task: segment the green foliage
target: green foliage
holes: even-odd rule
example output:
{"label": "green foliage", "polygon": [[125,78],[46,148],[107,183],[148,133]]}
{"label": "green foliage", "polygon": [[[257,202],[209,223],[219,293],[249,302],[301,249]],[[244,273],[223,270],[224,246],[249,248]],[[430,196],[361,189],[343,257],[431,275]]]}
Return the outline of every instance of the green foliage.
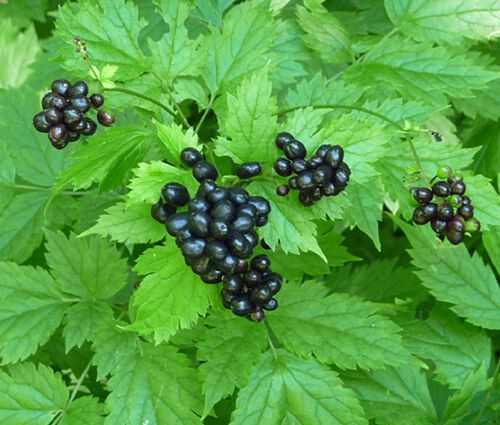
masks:
{"label": "green foliage", "polygon": [[[248,425],[274,424],[487,425],[497,422],[499,410],[500,244],[500,150],[499,1],[363,0],[328,1],[318,0],[113,0],[98,2],[87,0],[0,0],[0,365],[0,423],[16,425],[161,425],[165,424]],[[200,185],[179,156],[186,147],[196,148],[218,169],[220,185],[245,187],[252,195],[267,197],[272,208],[268,223],[257,231],[271,249],[255,251],[269,255],[273,270],[284,277],[276,311],[268,311],[263,324],[232,315],[220,302],[221,285],[204,285],[186,264],[174,240],[150,215],[165,183],[180,182],[193,197]],[[282,154],[273,143],[277,132],[288,131],[304,143],[310,153],[325,143],[342,145],[351,174],[346,191],[305,208],[294,191],[282,198],[275,189],[288,181],[274,172],[271,164]],[[106,108],[116,114],[116,124],[57,151],[31,124],[53,79],[88,80],[91,93],[104,93]],[[462,175],[482,229],[457,246],[438,239],[428,226],[409,225],[414,208],[410,188],[431,184],[437,168],[446,164]],[[262,175],[248,182],[235,177],[236,166],[249,160],[262,162]],[[75,36],[87,43],[88,57],[76,51]]]}

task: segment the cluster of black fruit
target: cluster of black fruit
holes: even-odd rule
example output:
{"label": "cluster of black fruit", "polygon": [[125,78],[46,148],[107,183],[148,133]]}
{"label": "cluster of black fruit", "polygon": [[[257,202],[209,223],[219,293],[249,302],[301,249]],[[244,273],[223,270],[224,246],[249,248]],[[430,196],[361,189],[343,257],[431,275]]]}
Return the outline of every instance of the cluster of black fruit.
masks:
{"label": "cluster of black fruit", "polygon": [[445,237],[453,244],[459,244],[464,240],[465,232],[472,232],[480,230],[480,223],[474,216],[474,209],[468,196],[465,196],[466,186],[461,176],[454,176],[451,167],[447,166],[443,166],[438,169],[436,177],[441,180],[434,183],[431,188],[424,187],[412,188],[414,198],[421,204],[414,210],[413,217],[413,222],[421,226],[430,222],[433,230],[438,234],[441,239]]}
{"label": "cluster of black fruit", "polygon": [[[252,196],[244,189],[239,187],[220,187],[215,182],[218,176],[217,171],[213,165],[203,159],[201,153],[192,148],[186,148],[181,155],[182,162],[193,168],[193,174],[200,184],[196,197],[190,198],[187,188],[178,183],[168,183],[162,189],[162,196],[152,208],[152,216],[166,227],[167,232],[176,239],[176,244],[181,250],[186,262],[197,275],[207,284],[215,284],[223,282],[222,297],[224,306],[231,309],[234,314],[247,317],[254,321],[261,321],[264,317],[264,310],[274,310],[279,305],[273,297],[281,288],[282,276],[271,271],[269,258],[263,254],[251,258],[259,242],[259,237],[254,228],[263,226],[267,223],[271,205],[264,197]],[[177,213],[177,209],[186,206],[187,211]]]}
{"label": "cluster of black fruit", "polygon": [[[93,107],[97,109],[103,105],[104,101],[103,95],[97,93],[87,97],[89,90],[87,83],[83,81],[79,81],[72,85],[68,80],[60,79],[52,82],[51,91],[44,96],[42,100],[42,106],[44,110],[33,117],[33,125],[40,132],[48,133],[49,140],[54,148],[59,149],[63,149],[68,143],[73,142],[79,139],[81,135],[89,136],[94,134],[97,129],[97,124],[91,119],[84,116]],[[99,123],[105,126],[111,126],[115,120],[114,116],[110,112],[104,111],[98,111],[97,116]]]}
{"label": "cluster of black fruit", "polygon": [[316,153],[306,160],[307,151],[303,143],[297,140],[289,133],[283,132],[278,134],[275,142],[277,147],[284,152],[286,158],[278,158],[274,164],[274,169],[280,176],[288,177],[295,173],[296,175],[290,178],[287,185],[280,185],[277,189],[277,194],[281,196],[287,196],[290,189],[299,190],[299,200],[305,206],[310,206],[317,202],[324,196],[336,196],[344,190],[348,183],[351,174],[348,165],[343,162],[344,156],[344,150],[338,145],[324,144],[317,149]]}

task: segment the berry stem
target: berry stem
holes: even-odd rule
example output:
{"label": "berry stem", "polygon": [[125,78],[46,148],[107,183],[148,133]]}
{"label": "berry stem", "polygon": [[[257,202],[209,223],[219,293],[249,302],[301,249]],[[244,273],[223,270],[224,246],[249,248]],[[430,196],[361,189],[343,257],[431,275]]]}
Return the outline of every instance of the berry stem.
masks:
{"label": "berry stem", "polygon": [[278,358],[276,350],[276,346],[278,345],[276,342],[276,338],[267,320],[264,319],[263,324],[264,322],[264,327],[266,331],[268,342],[270,347],[273,352],[275,359],[277,359]]}
{"label": "berry stem", "polygon": [[125,93],[148,101],[158,106],[164,110],[169,114],[175,118],[176,116],[175,111],[156,99],[133,90],[121,87],[115,87],[113,88],[104,88],[105,91],[115,91]]}
{"label": "berry stem", "polygon": [[366,113],[370,115],[375,116],[383,120],[405,133],[409,131],[404,128],[404,127],[395,121],[388,117],[375,111],[360,106],[344,104],[331,104],[322,104],[308,105],[296,106],[284,109],[278,111],[276,115],[284,115],[291,112],[309,107],[316,109],[342,109],[355,110]]}
{"label": "berry stem", "polygon": [[407,140],[409,144],[414,158],[418,168],[419,168],[421,176],[427,180],[431,180],[425,175],[418,153],[411,137],[407,137],[406,140]]}
{"label": "berry stem", "polygon": [[200,120],[196,126],[195,131],[197,133],[198,133],[203,123],[212,107],[215,100],[215,95],[211,94],[210,97],[209,102]]}
{"label": "berry stem", "polygon": [[[52,188],[45,187],[32,185],[29,185],[13,183],[2,182],[1,184],[5,186],[7,186],[18,189],[27,190],[42,191],[46,191],[51,192]],[[88,194],[86,193],[88,192],[78,191],[62,191],[58,193],[60,193],[65,195],[76,196],[80,196]]]}

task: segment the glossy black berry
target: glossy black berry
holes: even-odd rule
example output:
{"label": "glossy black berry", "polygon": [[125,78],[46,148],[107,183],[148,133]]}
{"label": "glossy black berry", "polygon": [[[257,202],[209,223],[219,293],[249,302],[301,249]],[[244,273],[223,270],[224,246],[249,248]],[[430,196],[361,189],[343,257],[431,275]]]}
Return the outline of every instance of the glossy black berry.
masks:
{"label": "glossy black berry", "polygon": [[209,242],[208,243],[206,249],[206,255],[208,255],[211,260],[216,261],[220,261],[224,259],[228,253],[228,250],[226,246],[223,242],[217,240],[213,240]]}
{"label": "glossy black berry", "polygon": [[327,152],[325,156],[325,162],[333,168],[335,168],[339,166],[342,162],[344,157],[344,153],[343,149],[339,145],[335,145],[330,148]]}
{"label": "glossy black berry", "polygon": [[96,132],[97,128],[97,124],[91,119],[87,118],[84,119],[85,125],[85,129],[81,131],[82,135],[88,136],[92,135]]}
{"label": "glossy black berry", "polygon": [[272,311],[277,309],[278,305],[278,303],[276,299],[273,298],[261,307],[265,309],[265,310]]}
{"label": "glossy black berry", "polygon": [[438,216],[438,217],[444,220],[447,220],[453,217],[454,213],[454,211],[452,207],[448,204],[444,203],[440,205],[439,204],[437,212]]}
{"label": "glossy black berry", "polygon": [[293,140],[288,143],[283,147],[283,151],[286,157],[291,160],[300,159],[306,158],[305,157],[307,153],[306,149],[303,143],[297,140]]}
{"label": "glossy black berry", "polygon": [[464,232],[452,232],[448,231],[446,234],[446,237],[451,244],[457,245],[463,242],[465,236]]}
{"label": "glossy black berry", "polygon": [[67,127],[63,124],[57,124],[51,126],[49,132],[49,139],[54,143],[58,145],[61,145],[68,140],[68,131]]}
{"label": "glossy black berry", "polygon": [[230,201],[226,200],[218,203],[212,208],[210,214],[214,219],[218,219],[223,221],[228,222],[232,221],[236,210],[233,204]]}
{"label": "glossy black berry", "polygon": [[108,126],[112,126],[115,121],[115,117],[111,112],[107,111],[98,111],[97,116],[98,121],[101,125]]}
{"label": "glossy black berry", "polygon": [[260,309],[255,308],[257,309],[254,311],[248,316],[250,320],[255,322],[259,322],[263,321],[265,317],[265,312]]}
{"label": "glossy black berry", "polygon": [[448,232],[455,233],[459,232],[461,233],[465,232],[465,224],[464,220],[461,216],[457,215],[452,218],[452,219],[448,221]]}
{"label": "glossy black berry", "polygon": [[191,212],[209,212],[211,207],[210,203],[205,199],[197,196],[197,197],[192,198],[188,203],[188,210]]}
{"label": "glossy black berry", "polygon": [[250,196],[248,192],[244,189],[236,186],[231,186],[233,187],[228,188],[228,193],[229,199],[235,206],[239,206],[247,203]]}
{"label": "glossy black berry", "polygon": [[226,274],[223,279],[223,286],[225,290],[229,293],[238,293],[242,290],[243,286],[243,283],[240,277],[236,274]]}
{"label": "glossy black berry", "polygon": [[226,241],[227,246],[234,255],[240,258],[248,258],[252,251],[252,247],[246,238],[241,233],[237,232],[231,232],[227,238]]}
{"label": "glossy black berry", "polygon": [[229,234],[231,230],[231,228],[229,224],[225,221],[217,219],[213,219],[215,220],[212,220],[209,226],[209,230],[212,237],[216,239],[221,240],[225,239]]}
{"label": "glossy black berry", "polygon": [[285,145],[286,144],[291,142],[295,140],[293,136],[289,133],[285,132],[280,132],[277,136],[275,140],[275,143],[278,148],[279,149],[283,149]]}
{"label": "glossy black berry", "polygon": [[181,247],[182,254],[188,258],[198,258],[202,256],[205,250],[207,243],[205,239],[201,238],[190,238],[183,243]]}
{"label": "glossy black berry", "polygon": [[332,146],[328,144],[323,144],[325,145],[322,145],[317,149],[316,154],[324,159],[326,154],[330,150]]}
{"label": "glossy black berry", "polygon": [[299,201],[305,206],[311,206],[314,204],[314,200],[312,199],[311,194],[309,191],[301,191],[299,194]]}
{"label": "glossy black berry", "polygon": [[274,169],[278,175],[285,177],[287,177],[291,175],[293,170],[292,169],[292,165],[290,161],[284,158],[279,158],[275,161],[274,165]]}
{"label": "glossy black berry", "polygon": [[243,279],[246,285],[251,288],[259,286],[262,282],[262,274],[259,272],[255,270],[251,270],[244,274]]}
{"label": "glossy black berry", "polygon": [[187,240],[196,236],[190,231],[188,227],[185,227],[178,231],[176,235],[176,242],[178,246],[180,246]]}
{"label": "glossy black berry", "polygon": [[234,299],[233,300],[231,304],[231,309],[234,314],[240,316],[245,316],[249,315],[252,311],[253,307],[249,299],[245,297],[238,297]]}
{"label": "glossy black berry", "polygon": [[466,189],[466,184],[462,181],[458,181],[460,182],[453,183],[450,188],[452,194],[462,195],[465,193]]}
{"label": "glossy black berry", "polygon": [[313,171],[313,179],[314,183],[318,185],[323,186],[327,185],[332,180],[333,176],[333,172],[331,168],[332,167],[322,165],[317,168],[317,169]]}
{"label": "glossy black berry", "polygon": [[276,192],[278,196],[286,196],[289,194],[290,188],[288,185],[281,185],[277,187]]}
{"label": "glossy black berry", "polygon": [[431,219],[437,216],[438,207],[437,204],[433,203],[429,203],[420,207],[422,210],[425,217],[430,220]]}
{"label": "glossy black berry", "polygon": [[268,216],[266,215],[260,215],[262,216],[258,216],[255,221],[255,225],[258,227],[262,227],[266,225],[268,222]]}
{"label": "glossy black berry", "polygon": [[250,231],[243,234],[243,235],[248,242],[249,242],[252,247],[253,248],[257,246],[258,244],[259,238],[257,233],[253,230]]}
{"label": "glossy black berry", "polygon": [[64,123],[68,125],[74,124],[82,120],[83,116],[81,112],[71,107],[68,107],[63,111]]}
{"label": "glossy black berry", "polygon": [[265,283],[273,295],[274,295],[279,292],[282,286],[282,277],[276,273],[271,273],[271,275],[265,278]]}
{"label": "glossy black berry", "polygon": [[463,182],[463,177],[456,175],[457,176],[452,176],[447,179],[447,181],[450,186],[456,183],[460,183]]}
{"label": "glossy black berry", "polygon": [[64,97],[68,97],[70,93],[71,87],[71,83],[67,80],[63,79],[59,79],[52,82],[51,87],[52,92],[59,95]]}
{"label": "glossy black berry", "polygon": [[237,298],[237,295],[233,293],[231,293],[223,289],[221,292],[222,302],[224,306],[225,307],[229,309],[230,307],[231,309],[231,304],[234,299]]}
{"label": "glossy black berry", "polygon": [[298,189],[298,177],[296,176],[291,178],[290,177],[288,184],[291,189]]}
{"label": "glossy black berry", "polygon": [[179,231],[188,227],[188,223],[189,215],[188,213],[177,213],[168,218],[166,225],[166,229],[168,233],[172,236],[176,236]]}
{"label": "glossy black berry", "polygon": [[79,140],[80,136],[80,134],[81,133],[70,130],[68,133],[68,142],[74,142],[78,140]]}
{"label": "glossy black berry", "polygon": [[218,187],[216,183],[212,180],[206,180],[202,182],[201,182],[196,195],[202,198],[206,198],[210,192],[214,190]]}
{"label": "glossy black berry", "polygon": [[86,82],[82,81],[78,81],[71,87],[70,92],[71,97],[82,96],[87,96],[88,92],[88,86]]}
{"label": "glossy black berry", "polygon": [[459,215],[463,217],[465,219],[469,219],[473,217],[474,213],[474,208],[470,205],[462,205],[457,211]]}
{"label": "glossy black berry", "polygon": [[270,213],[271,209],[271,208],[270,204],[268,200],[262,197],[258,196],[251,196],[248,201],[248,203],[254,206],[257,210],[257,214],[260,215],[266,215]]}
{"label": "glossy black berry", "polygon": [[43,112],[45,117],[46,121],[52,125],[53,124],[57,124],[62,123],[63,119],[63,115],[58,109],[54,108],[48,108]]}
{"label": "glossy black berry", "polygon": [[294,173],[299,174],[304,171],[308,169],[307,163],[305,160],[301,159],[297,159],[292,162],[292,169]]}
{"label": "glossy black berry", "polygon": [[227,254],[221,261],[217,261],[217,266],[221,269],[227,273],[234,273],[239,263],[239,258],[231,254]]}
{"label": "glossy black berry", "polygon": [[462,205],[472,205],[471,200],[468,196],[462,196]]}
{"label": "glossy black berry", "polygon": [[271,262],[268,256],[264,254],[261,254],[256,256],[251,260],[250,265],[252,269],[263,273],[269,270],[270,266],[271,266]]}
{"label": "glossy black berry", "polygon": [[423,204],[429,203],[432,199],[433,198],[433,194],[431,190],[427,188],[423,187],[419,188],[415,188],[413,191],[413,195],[415,199],[419,202]]}
{"label": "glossy black berry", "polygon": [[427,223],[429,220],[429,219],[425,214],[422,207],[418,207],[414,212],[412,218],[414,223],[419,225],[423,225]]}
{"label": "glossy black berry", "polygon": [[91,105],[95,108],[100,108],[104,103],[105,99],[103,95],[98,93],[94,93],[90,98],[90,101]]}
{"label": "glossy black berry", "polygon": [[71,124],[67,126],[73,131],[79,132],[79,133],[84,131],[86,128],[87,124],[84,118],[81,120]]}
{"label": "glossy black berry", "polygon": [[249,265],[247,260],[245,259],[238,259],[238,263],[235,269],[235,272],[241,274],[246,273],[249,269]]}
{"label": "glossy black berry", "polygon": [[253,205],[249,203],[245,203],[245,204],[240,205],[237,210],[237,215],[245,214],[250,216],[253,218],[257,216],[258,214],[257,208]]}
{"label": "glossy black berry", "polygon": [[204,282],[208,284],[216,284],[221,282],[224,275],[224,274],[221,270],[217,269],[212,269],[206,274],[201,276],[201,277],[203,281]]}
{"label": "glossy black berry", "polygon": [[34,116],[33,120],[33,124],[37,131],[41,132],[48,133],[51,125],[47,120],[44,113],[42,112]]}
{"label": "glossy black berry", "polygon": [[206,197],[206,198],[210,203],[214,205],[222,201],[229,199],[229,192],[226,188],[218,187],[211,191]]}
{"label": "glossy black berry", "polygon": [[203,157],[201,153],[197,150],[193,148],[189,147],[184,149],[181,153],[181,160],[187,165],[191,167],[195,165],[198,162],[203,160]]}
{"label": "glossy black berry", "polygon": [[322,197],[322,191],[320,187],[315,187],[310,193],[311,199],[316,202],[319,201]]}
{"label": "glossy black berry", "polygon": [[255,221],[254,221],[253,217],[247,214],[242,214],[237,216],[235,220],[233,221],[232,226],[233,230],[234,230],[241,233],[245,233],[253,229],[255,225]]}
{"label": "glossy black berry", "polygon": [[90,108],[91,104],[88,98],[84,96],[77,96],[70,99],[70,106],[79,111],[83,113],[86,113]]}
{"label": "glossy black berry", "polygon": [[176,208],[165,204],[162,203],[164,202],[159,201],[152,206],[151,210],[151,214],[154,219],[159,222],[163,224],[165,224],[166,223],[168,218],[176,212]]}
{"label": "glossy black berry", "polygon": [[334,171],[333,176],[333,182],[339,185],[345,185],[348,183],[350,176],[350,172],[349,172],[347,167],[343,166],[343,164],[342,164]]}
{"label": "glossy black berry", "polygon": [[313,189],[315,186],[313,175],[313,172],[309,171],[304,171],[304,172],[300,174],[297,178],[297,184],[298,188],[302,191],[307,191]]}
{"label": "glossy black berry", "polygon": [[447,227],[447,221],[439,218],[433,218],[431,222],[431,226],[432,228],[435,232],[440,234],[446,231]]}
{"label": "glossy black berry", "polygon": [[189,229],[195,236],[203,238],[207,237],[209,234],[209,226],[211,222],[211,217],[207,213],[203,212],[191,212],[188,221],[188,225]]}
{"label": "glossy black berry", "polygon": [[203,256],[199,258],[192,260],[191,267],[192,270],[195,274],[200,275],[207,275],[213,268],[209,257],[207,256]]}
{"label": "glossy black berry", "polygon": [[203,160],[196,163],[193,167],[193,175],[198,182],[202,182],[206,180],[216,180],[218,176],[218,172],[213,165],[206,161]]}
{"label": "glossy black berry", "polygon": [[448,183],[442,181],[435,183],[432,187],[433,194],[439,197],[448,197],[450,194],[450,187]]}
{"label": "glossy black berry", "polygon": [[42,105],[44,109],[52,108],[53,107],[59,110],[62,110],[68,106],[68,101],[64,97],[54,93],[47,93],[42,100]]}
{"label": "glossy black berry", "polygon": [[273,295],[267,286],[261,286],[256,288],[251,292],[250,297],[251,301],[257,305],[261,305],[266,303],[270,301]]}
{"label": "glossy black berry", "polygon": [[248,162],[240,165],[239,166],[236,171],[236,175],[241,179],[249,179],[257,176],[261,174],[262,170],[261,164],[258,162]]}
{"label": "glossy black berry", "polygon": [[323,165],[325,161],[323,156],[316,154],[314,155],[312,155],[307,161],[307,168],[311,170],[313,170]]}
{"label": "glossy black berry", "polygon": [[165,202],[175,206],[179,207],[183,206],[187,204],[189,200],[189,194],[186,187],[178,183],[172,182],[174,183],[169,183],[164,186],[161,191],[163,198]]}

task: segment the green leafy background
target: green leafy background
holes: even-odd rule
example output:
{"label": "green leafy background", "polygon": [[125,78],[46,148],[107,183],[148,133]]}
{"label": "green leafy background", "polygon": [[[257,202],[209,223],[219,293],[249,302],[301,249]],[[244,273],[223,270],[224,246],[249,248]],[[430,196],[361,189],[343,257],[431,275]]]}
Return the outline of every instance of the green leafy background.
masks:
{"label": "green leafy background", "polygon": [[[0,5],[0,423],[12,425],[137,425],[196,424],[267,425],[290,424],[472,425],[497,423],[500,413],[499,369],[500,335],[500,197],[498,193],[500,170],[500,3],[496,0],[298,0],[104,0],[7,0]],[[185,146],[202,149],[219,170],[223,182],[244,185],[254,194],[268,197],[273,208],[269,224],[259,232],[269,245],[273,268],[287,280],[278,298],[280,307],[259,325],[231,315],[221,305],[217,288],[203,284],[184,263],[176,246],[149,214],[165,182],[180,181],[194,194],[197,183],[178,158]],[[274,190],[283,180],[272,173],[272,163],[279,154],[273,140],[278,131],[291,131],[311,150],[326,142],[343,145],[353,175],[345,194],[305,209],[294,196],[279,198]],[[464,174],[483,231],[459,246],[438,242],[430,230],[409,225],[412,207],[408,189],[444,162]],[[52,79],[88,80],[93,91],[104,91],[107,107],[116,113],[117,125],[58,152],[30,124]],[[262,161],[264,174],[250,183],[235,179],[237,163]],[[76,35],[87,41],[93,72],[71,42]],[[441,132],[443,140],[437,143],[429,131]]]}

